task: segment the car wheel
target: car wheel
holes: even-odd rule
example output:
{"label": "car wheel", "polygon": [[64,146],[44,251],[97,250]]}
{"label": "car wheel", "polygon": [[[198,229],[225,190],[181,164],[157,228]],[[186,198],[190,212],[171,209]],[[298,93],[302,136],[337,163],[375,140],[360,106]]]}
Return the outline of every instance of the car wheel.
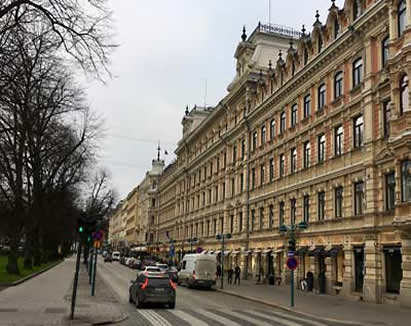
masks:
{"label": "car wheel", "polygon": [[137,309],[143,308],[143,305],[139,300],[137,295],[136,298],[135,305]]}
{"label": "car wheel", "polygon": [[170,310],[171,309],[175,309],[176,302],[174,302],[176,301],[172,302],[168,304]]}

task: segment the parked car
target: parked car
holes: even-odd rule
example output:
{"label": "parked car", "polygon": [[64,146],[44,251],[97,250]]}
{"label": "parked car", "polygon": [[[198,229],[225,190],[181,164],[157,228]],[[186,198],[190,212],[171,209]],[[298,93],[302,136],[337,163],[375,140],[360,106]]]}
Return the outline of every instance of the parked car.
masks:
{"label": "parked car", "polygon": [[174,309],[176,302],[176,284],[166,275],[147,272],[142,272],[137,275],[136,281],[132,280],[129,289],[129,302],[135,304],[137,308],[141,308],[148,303],[154,303],[167,304],[170,309]]}
{"label": "parked car", "polygon": [[141,273],[145,273],[162,274],[166,274],[162,272],[161,269],[156,266],[145,266],[145,267]]}
{"label": "parked car", "polygon": [[157,263],[154,265],[159,268],[160,268],[161,271],[166,273],[167,271],[168,273],[168,266],[167,264]]}
{"label": "parked car", "polygon": [[118,251],[114,251],[112,254],[112,260],[115,261],[120,261],[120,252]]}
{"label": "parked car", "polygon": [[170,266],[168,270],[168,274],[170,278],[172,281],[177,283],[178,281],[178,271],[174,266]]}
{"label": "parked car", "polygon": [[104,262],[109,262],[111,263],[113,259],[112,260],[112,255],[108,253],[107,253],[102,257],[104,258]]}
{"label": "parked car", "polygon": [[215,255],[211,254],[186,254],[183,259],[181,263],[181,269],[178,273],[178,284],[186,284],[188,288],[195,287],[203,287],[210,288],[216,284],[217,264],[217,260]]}

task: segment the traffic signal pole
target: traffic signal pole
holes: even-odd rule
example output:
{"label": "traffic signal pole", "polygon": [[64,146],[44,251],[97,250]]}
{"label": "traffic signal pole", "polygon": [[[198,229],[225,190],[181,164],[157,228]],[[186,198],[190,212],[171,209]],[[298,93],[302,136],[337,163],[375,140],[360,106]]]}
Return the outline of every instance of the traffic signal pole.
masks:
{"label": "traffic signal pole", "polygon": [[91,291],[91,296],[94,296],[95,294],[95,284],[96,278],[97,260],[97,248],[94,248],[94,255],[92,256],[93,262],[94,260],[93,269]]}
{"label": "traffic signal pole", "polygon": [[71,320],[75,319],[74,318],[75,305],[76,301],[76,297],[78,281],[79,270],[80,264],[80,260],[82,247],[81,238],[80,238],[78,242],[77,254],[76,265],[75,273],[74,277],[73,288],[72,296],[71,309]]}

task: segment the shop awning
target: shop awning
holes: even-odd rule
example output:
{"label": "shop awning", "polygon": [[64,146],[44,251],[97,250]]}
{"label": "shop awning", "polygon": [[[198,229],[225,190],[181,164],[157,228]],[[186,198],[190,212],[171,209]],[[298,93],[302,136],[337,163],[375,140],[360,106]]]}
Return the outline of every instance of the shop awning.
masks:
{"label": "shop awning", "polygon": [[242,255],[246,255],[250,254],[251,251],[249,250],[245,251],[242,251],[241,253]]}
{"label": "shop awning", "polygon": [[213,253],[216,254],[216,255],[221,253],[221,250],[218,250]]}
{"label": "shop awning", "polygon": [[342,248],[340,247],[334,247],[332,248],[325,253],[325,256],[334,257],[336,257],[342,250]]}
{"label": "shop awning", "polygon": [[308,251],[308,247],[300,247],[297,251],[296,249],[295,255],[298,256],[304,256]]}
{"label": "shop awning", "polygon": [[215,251],[212,250],[208,251],[208,254],[213,254],[214,252]]}
{"label": "shop awning", "polygon": [[392,253],[396,252],[400,252],[401,251],[401,247],[397,246],[384,246],[383,249],[384,252]]}
{"label": "shop awning", "polygon": [[265,254],[273,252],[272,251],[272,249],[265,249],[263,252]]}
{"label": "shop awning", "polygon": [[255,249],[255,251],[254,249],[252,253],[254,254],[258,254],[262,252],[260,249]]}
{"label": "shop awning", "polygon": [[323,246],[319,247],[317,247],[314,249],[309,251],[308,254],[310,256],[316,256],[314,257],[320,256],[325,254],[325,251]]}
{"label": "shop awning", "polygon": [[205,250],[200,253],[204,254],[208,254],[206,253],[209,251]]}
{"label": "shop awning", "polygon": [[277,248],[279,249],[275,249],[274,252],[275,253],[280,253],[284,251],[284,249],[282,248]]}
{"label": "shop awning", "polygon": [[231,254],[231,250],[226,250],[224,253],[225,256],[227,256]]}

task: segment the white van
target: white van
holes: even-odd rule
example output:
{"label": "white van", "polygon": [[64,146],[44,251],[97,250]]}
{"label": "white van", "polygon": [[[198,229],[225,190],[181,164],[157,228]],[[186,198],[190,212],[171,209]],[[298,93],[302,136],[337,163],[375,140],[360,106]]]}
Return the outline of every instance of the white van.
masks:
{"label": "white van", "polygon": [[112,260],[115,261],[115,260],[119,261],[120,259],[120,252],[118,251],[114,251],[112,254]]}
{"label": "white van", "polygon": [[217,262],[216,255],[210,254],[186,254],[183,259],[180,265],[180,270],[178,273],[178,285],[185,284],[190,288],[195,286],[202,287],[210,288],[216,284]]}

